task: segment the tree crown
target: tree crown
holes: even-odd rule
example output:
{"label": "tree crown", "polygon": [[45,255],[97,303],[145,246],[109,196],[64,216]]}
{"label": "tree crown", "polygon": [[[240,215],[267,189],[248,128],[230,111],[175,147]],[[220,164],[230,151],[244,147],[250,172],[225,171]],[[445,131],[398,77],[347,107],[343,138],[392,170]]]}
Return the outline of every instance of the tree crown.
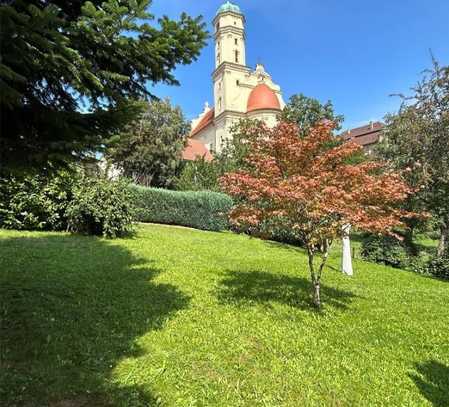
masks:
{"label": "tree crown", "polygon": [[349,224],[357,228],[378,233],[394,233],[392,228],[403,225],[402,218],[413,215],[399,208],[397,204],[405,199],[412,191],[403,180],[401,174],[386,169],[384,163],[369,161],[352,163],[351,158],[361,147],[352,142],[333,146],[332,123],[322,122],[312,129],[306,137],[299,138],[297,126],[282,122],[272,129],[262,124],[255,124],[248,132],[249,147],[250,151],[246,159],[247,169],[225,174],[221,180],[222,188],[236,198],[238,203],[233,210],[231,216],[233,222],[242,226],[257,225],[263,221],[276,219],[298,232],[306,244],[317,245],[325,239],[333,239],[341,235],[342,226]]}

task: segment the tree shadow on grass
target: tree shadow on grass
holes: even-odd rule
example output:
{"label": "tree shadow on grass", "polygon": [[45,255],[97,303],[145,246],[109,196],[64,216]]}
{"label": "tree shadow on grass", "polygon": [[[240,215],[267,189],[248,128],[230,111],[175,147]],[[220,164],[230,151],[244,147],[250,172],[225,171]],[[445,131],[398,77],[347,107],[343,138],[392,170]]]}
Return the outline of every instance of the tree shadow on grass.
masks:
{"label": "tree shadow on grass", "polygon": [[[227,303],[243,305],[257,303],[264,303],[268,304],[275,302],[310,311],[314,310],[311,300],[311,282],[305,278],[282,275],[261,271],[227,271],[226,276],[222,281],[217,293],[219,300],[223,303]],[[325,308],[347,309],[349,304],[356,295],[349,291],[342,290],[324,285],[321,288],[322,300]]]}
{"label": "tree shadow on grass", "polygon": [[0,398],[8,405],[67,407],[96,406],[147,406],[156,404],[156,399],[149,389],[114,381],[112,371],[123,358],[140,355],[141,350],[135,339],[150,331],[162,328],[165,321],[177,311],[188,306],[189,299],[174,286],[151,281],[161,271],[148,266],[148,260],[138,259],[121,244],[89,237],[42,234],[38,237],[20,237],[0,240],[0,347]]}
{"label": "tree shadow on grass", "polygon": [[438,407],[445,407],[449,406],[449,367],[437,361],[433,360],[420,364],[416,364],[416,368],[417,374],[410,375],[423,396],[432,403],[433,406]]}

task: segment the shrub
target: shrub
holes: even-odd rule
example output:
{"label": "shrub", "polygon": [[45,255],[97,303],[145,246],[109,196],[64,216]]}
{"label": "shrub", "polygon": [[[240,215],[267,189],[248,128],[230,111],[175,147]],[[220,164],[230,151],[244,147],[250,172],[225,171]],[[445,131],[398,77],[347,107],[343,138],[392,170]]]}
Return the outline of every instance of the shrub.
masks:
{"label": "shrub", "polygon": [[120,237],[129,234],[133,231],[133,222],[134,214],[132,200],[132,196],[127,183],[120,181],[112,181],[100,178],[93,178],[83,177],[78,185],[76,185],[73,191],[73,199],[68,206],[66,213],[68,225],[70,231],[95,235],[100,235],[111,238]]}
{"label": "shrub", "polygon": [[433,275],[434,276],[439,278],[448,279],[449,281],[449,253],[442,257],[435,258],[429,261],[426,268],[428,273]]}
{"label": "shrub", "polygon": [[66,209],[72,197],[72,192],[73,186],[77,180],[76,173],[69,171],[61,171],[51,177],[39,176],[28,176],[22,177],[6,176],[0,179],[0,227],[9,229],[28,230],[63,230],[67,228],[67,224],[65,214]]}
{"label": "shrub", "polygon": [[202,191],[206,190],[211,191],[219,191],[218,179],[221,174],[219,167],[214,161],[208,163],[204,158],[200,158],[193,161],[189,161],[185,163],[179,176],[175,182],[176,189],[180,191]]}
{"label": "shrub", "polygon": [[407,264],[408,258],[408,254],[406,248],[403,243],[393,237],[387,236],[365,235],[362,242],[361,254],[366,260],[374,262],[388,265],[399,268]]}
{"label": "shrub", "polygon": [[131,188],[134,198],[134,203],[136,210],[136,220],[143,222],[148,222],[168,224],[185,226],[205,230],[217,231],[223,230],[228,228],[228,215],[233,203],[230,197],[221,193],[206,191],[188,191],[184,192],[136,186]]}
{"label": "shrub", "polygon": [[0,177],[0,227],[11,229],[26,230],[68,230],[76,232],[114,237],[129,233],[132,229],[133,216],[131,194],[126,183],[109,181],[101,178],[82,176],[80,172],[73,170],[64,170],[50,176],[25,176],[20,178],[11,176]]}
{"label": "shrub", "polygon": [[305,246],[299,234],[293,229],[289,223],[282,219],[273,217],[269,220],[265,220],[258,225],[245,226],[241,225],[239,226],[233,225],[232,230],[237,233],[245,233],[251,236],[257,237],[262,239],[274,241],[291,245],[302,247]]}

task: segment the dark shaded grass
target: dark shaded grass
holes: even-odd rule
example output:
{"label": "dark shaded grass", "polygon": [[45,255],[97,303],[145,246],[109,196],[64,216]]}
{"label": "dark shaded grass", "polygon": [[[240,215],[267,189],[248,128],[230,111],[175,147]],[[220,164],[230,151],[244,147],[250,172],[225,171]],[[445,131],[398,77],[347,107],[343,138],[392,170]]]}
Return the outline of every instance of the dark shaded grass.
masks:
{"label": "dark shaded grass", "polygon": [[[274,274],[262,271],[230,271],[226,272],[226,277],[222,280],[220,289],[218,290],[217,295],[221,302],[235,304],[264,303],[270,304],[272,301],[282,304],[309,311],[310,312],[316,311],[318,315],[321,313],[312,306],[311,295],[311,285],[310,280],[300,277],[294,277],[286,275]],[[322,285],[321,289],[323,298],[325,298],[325,308],[347,309],[352,299],[357,296],[349,291]]]}
{"label": "dark shaded grass", "polygon": [[449,404],[449,366],[441,363],[435,360],[431,360],[424,363],[416,363],[416,373],[410,375],[423,396],[432,403],[433,406],[438,407],[447,407]]}
{"label": "dark shaded grass", "polygon": [[18,237],[0,240],[1,350],[0,398],[7,401],[7,406],[22,405],[32,406],[51,405],[106,405],[147,406],[156,402],[156,396],[138,386],[123,386],[110,381],[110,373],[120,359],[127,356],[138,356],[141,350],[134,340],[147,331],[160,329],[172,314],[188,305],[189,299],[173,286],[168,284],[156,284],[152,282],[160,270],[148,266],[148,259],[144,262],[122,247],[97,238],[67,236],[54,234],[37,237]]}

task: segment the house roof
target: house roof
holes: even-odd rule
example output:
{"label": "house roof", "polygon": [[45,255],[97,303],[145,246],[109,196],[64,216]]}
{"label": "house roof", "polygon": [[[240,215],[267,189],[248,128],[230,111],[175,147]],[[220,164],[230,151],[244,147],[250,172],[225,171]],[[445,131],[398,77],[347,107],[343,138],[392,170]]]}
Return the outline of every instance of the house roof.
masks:
{"label": "house roof", "polygon": [[204,115],[199,122],[191,132],[190,136],[192,137],[193,136],[197,134],[211,124],[212,124],[214,116],[215,115],[214,108],[211,108],[208,112],[204,114]]}
{"label": "house roof", "polygon": [[265,84],[263,83],[256,86],[251,92],[248,99],[247,106],[247,112],[252,112],[252,111],[269,109],[272,110],[280,110],[280,105],[279,100],[277,96],[274,91]]}
{"label": "house roof", "polygon": [[203,158],[207,161],[212,161],[213,157],[207,147],[201,142],[195,139],[189,138],[187,144],[182,153],[182,159],[192,161],[199,158]]}
{"label": "house roof", "polygon": [[367,125],[348,130],[344,132],[339,135],[346,141],[350,140],[362,146],[367,146],[379,142],[380,137],[382,129],[384,128],[384,124],[380,122],[372,122]]}

